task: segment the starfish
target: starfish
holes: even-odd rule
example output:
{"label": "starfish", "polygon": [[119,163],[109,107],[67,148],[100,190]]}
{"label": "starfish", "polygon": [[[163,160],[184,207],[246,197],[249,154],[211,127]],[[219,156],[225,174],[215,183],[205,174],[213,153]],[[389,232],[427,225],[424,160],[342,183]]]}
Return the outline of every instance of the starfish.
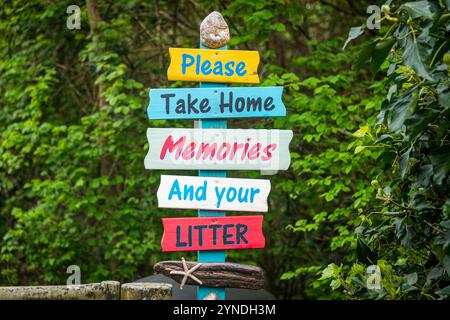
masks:
{"label": "starfish", "polygon": [[172,274],[177,275],[181,275],[184,277],[183,278],[180,285],[180,289],[182,290],[188,279],[189,278],[193,279],[196,282],[201,285],[202,283],[203,282],[193,275],[193,272],[199,268],[202,264],[203,263],[199,263],[194,266],[190,269],[187,266],[185,259],[182,256],[182,262],[184,270],[185,271],[180,271],[174,270],[169,273]]}

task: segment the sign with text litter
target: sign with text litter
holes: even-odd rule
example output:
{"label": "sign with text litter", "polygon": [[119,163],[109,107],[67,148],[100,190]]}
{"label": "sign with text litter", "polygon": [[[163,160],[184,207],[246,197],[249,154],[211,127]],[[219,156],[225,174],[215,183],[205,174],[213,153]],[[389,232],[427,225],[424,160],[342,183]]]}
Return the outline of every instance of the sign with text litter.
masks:
{"label": "sign with text litter", "polygon": [[164,233],[161,244],[163,251],[181,251],[204,250],[241,249],[260,248],[264,248],[265,244],[265,239],[262,230],[263,215],[256,216],[241,216],[219,217],[172,218],[163,218]]}

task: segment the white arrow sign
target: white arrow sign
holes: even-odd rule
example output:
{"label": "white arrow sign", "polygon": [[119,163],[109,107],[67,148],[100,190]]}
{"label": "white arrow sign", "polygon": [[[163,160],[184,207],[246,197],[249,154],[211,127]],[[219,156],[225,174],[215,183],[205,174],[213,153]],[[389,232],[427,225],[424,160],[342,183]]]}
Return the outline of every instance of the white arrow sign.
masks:
{"label": "white arrow sign", "polygon": [[162,208],[194,209],[207,210],[220,210],[237,211],[260,212],[267,212],[268,208],[267,201],[271,186],[269,180],[253,179],[244,179],[190,176],[183,176],[161,175],[161,182],[157,194],[158,202],[158,206]]}
{"label": "white arrow sign", "polygon": [[287,170],[290,162],[289,144],[293,135],[292,130],[268,130],[246,129],[185,129],[163,128],[150,128],[146,130],[149,143],[149,151],[145,158],[144,163],[146,169],[175,169],[182,170],[186,169],[205,170],[262,170],[266,171]]}

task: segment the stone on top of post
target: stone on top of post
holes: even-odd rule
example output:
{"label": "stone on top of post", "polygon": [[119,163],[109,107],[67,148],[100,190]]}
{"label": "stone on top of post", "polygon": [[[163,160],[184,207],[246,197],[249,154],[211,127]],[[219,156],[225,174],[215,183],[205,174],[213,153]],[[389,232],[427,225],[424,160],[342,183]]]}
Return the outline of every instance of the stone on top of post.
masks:
{"label": "stone on top of post", "polygon": [[219,48],[224,46],[228,43],[230,39],[230,35],[228,26],[222,15],[218,11],[213,11],[201,22],[200,29],[200,38],[201,44],[207,47],[212,49]]}

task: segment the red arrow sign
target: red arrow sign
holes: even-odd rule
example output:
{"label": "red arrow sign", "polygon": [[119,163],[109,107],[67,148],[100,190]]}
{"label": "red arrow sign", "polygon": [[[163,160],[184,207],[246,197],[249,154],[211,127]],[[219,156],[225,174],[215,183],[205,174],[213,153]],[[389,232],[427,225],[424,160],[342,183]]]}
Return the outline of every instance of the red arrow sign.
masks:
{"label": "red arrow sign", "polygon": [[257,216],[208,217],[188,218],[163,218],[164,233],[161,244],[163,252],[175,251],[210,250],[265,248],[265,239],[262,230],[263,215]]}

